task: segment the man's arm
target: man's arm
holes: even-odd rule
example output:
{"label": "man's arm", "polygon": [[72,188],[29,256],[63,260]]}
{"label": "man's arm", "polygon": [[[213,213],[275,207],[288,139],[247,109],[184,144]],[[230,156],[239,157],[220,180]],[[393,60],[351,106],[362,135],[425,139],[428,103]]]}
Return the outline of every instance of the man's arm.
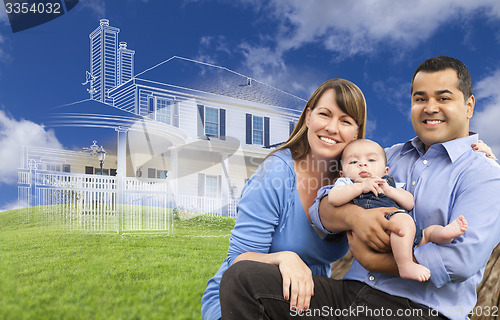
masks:
{"label": "man's arm", "polygon": [[369,247],[355,234],[351,232],[347,232],[347,235],[350,249],[353,256],[363,267],[369,271],[374,272],[378,272],[385,273],[396,276],[399,276],[398,268],[392,253],[383,253],[377,252],[373,250]]}
{"label": "man's arm", "polygon": [[[324,196],[320,201],[318,210],[320,221],[323,227],[328,230],[335,233],[345,231],[354,231],[361,239],[365,243],[374,250],[381,251],[389,251],[390,238],[386,231],[395,232],[401,235],[401,231],[397,226],[393,224],[384,217],[385,214],[395,211],[398,208],[387,208],[365,209],[352,204],[346,204],[342,206],[336,207],[330,204]],[[315,213],[310,211],[310,215]]]}

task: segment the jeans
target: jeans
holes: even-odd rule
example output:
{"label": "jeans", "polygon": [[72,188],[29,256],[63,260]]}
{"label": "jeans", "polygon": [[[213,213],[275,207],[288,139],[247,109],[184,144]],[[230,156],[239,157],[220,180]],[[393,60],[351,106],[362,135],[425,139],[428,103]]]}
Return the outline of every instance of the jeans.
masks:
{"label": "jeans", "polygon": [[278,267],[274,265],[252,261],[240,261],[231,266],[223,275],[220,286],[220,297],[222,312],[222,319],[247,319],[251,320],[270,319],[407,319],[448,319],[435,311],[415,303],[405,298],[393,296],[373,288],[359,281],[345,280],[336,280],[318,276],[313,276],[314,282],[314,295],[311,299],[310,307],[301,314],[297,311],[290,310],[289,301],[284,300],[282,290],[282,278]]}

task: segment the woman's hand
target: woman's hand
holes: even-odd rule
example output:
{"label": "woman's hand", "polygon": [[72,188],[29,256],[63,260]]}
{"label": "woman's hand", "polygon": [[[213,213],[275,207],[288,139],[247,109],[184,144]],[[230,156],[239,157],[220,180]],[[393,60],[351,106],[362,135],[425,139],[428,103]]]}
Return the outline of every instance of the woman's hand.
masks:
{"label": "woman's hand", "polygon": [[493,159],[494,160],[498,160],[494,154],[492,153],[492,149],[486,144],[481,140],[478,140],[478,142],[471,145],[474,151],[478,152],[482,152],[486,154],[486,156]]}
{"label": "woman's hand", "polygon": [[236,257],[233,263],[244,260],[257,261],[272,264],[278,266],[283,280],[283,298],[290,301],[290,308],[295,308],[296,311],[309,309],[310,300],[314,293],[314,283],[312,277],[312,273],[310,269],[297,254],[291,251],[280,251],[282,252],[267,253],[245,252]]}
{"label": "woman's hand", "polygon": [[309,307],[311,296],[314,296],[314,284],[311,270],[296,253],[289,251],[279,252],[278,264],[283,280],[283,293],[284,299],[290,301],[290,308],[297,308],[294,310],[307,310]]}

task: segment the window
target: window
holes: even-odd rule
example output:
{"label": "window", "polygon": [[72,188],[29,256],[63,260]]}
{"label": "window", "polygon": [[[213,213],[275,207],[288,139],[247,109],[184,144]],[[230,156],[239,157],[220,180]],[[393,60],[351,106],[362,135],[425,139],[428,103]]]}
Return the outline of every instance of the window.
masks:
{"label": "window", "polygon": [[219,118],[218,109],[213,108],[209,107],[205,107],[205,135],[210,136],[218,136],[219,128]]}
{"label": "window", "polygon": [[148,178],[156,178],[156,169],[152,168],[148,168]]}
{"label": "window", "polygon": [[85,174],[94,174],[94,168],[90,166],[85,166]]}
{"label": "window", "polygon": [[265,147],[270,147],[270,118],[268,117],[257,116],[250,114],[246,114],[246,144],[262,145]]}
{"label": "window", "polygon": [[214,176],[206,175],[205,180],[205,195],[208,197],[217,197],[218,195],[218,180],[217,176]]}
{"label": "window", "polygon": [[148,117],[157,121],[178,127],[179,127],[179,116],[178,118],[179,110],[179,103],[172,98],[166,98],[151,96],[149,96],[147,100],[148,108]]}
{"label": "window", "polygon": [[[104,175],[108,176],[109,174],[109,169],[104,169],[103,167],[102,171],[102,175]],[[97,168],[96,166],[94,173],[95,171],[95,175],[101,175],[101,168]]]}
{"label": "window", "polygon": [[167,175],[168,171],[166,170],[157,170],[157,176],[155,176],[159,179],[166,179],[167,177]]}
{"label": "window", "polygon": [[165,99],[159,98],[157,98],[156,103],[156,120],[167,124],[172,125],[172,109],[173,101]]}
{"label": "window", "polygon": [[61,171],[68,173],[70,173],[71,172],[70,167],[70,165],[68,164],[63,164],[63,170]]}
{"label": "window", "polygon": [[206,139],[209,137],[216,137],[221,140],[225,140],[226,136],[225,126],[226,118],[226,109],[219,108],[207,107],[199,104],[197,107],[198,109],[198,118],[197,131],[198,137],[202,139]]}
{"label": "window", "polygon": [[49,171],[56,171],[60,172],[61,170],[61,166],[59,165],[51,164],[47,164],[46,166],[46,170]]}
{"label": "window", "polygon": [[221,193],[221,182],[222,180],[220,175],[207,175],[203,173],[198,173],[198,196],[203,197],[220,197]]}
{"label": "window", "polygon": [[253,144],[257,144],[262,145],[263,143],[264,128],[263,123],[263,117],[253,116],[252,137]]}

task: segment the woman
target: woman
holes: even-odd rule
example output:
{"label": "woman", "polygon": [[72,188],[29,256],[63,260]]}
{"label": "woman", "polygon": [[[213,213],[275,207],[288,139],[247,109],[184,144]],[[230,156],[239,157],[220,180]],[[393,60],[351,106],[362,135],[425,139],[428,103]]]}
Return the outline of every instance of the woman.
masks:
{"label": "woman", "polygon": [[306,308],[313,293],[312,274],[330,277],[331,263],[343,257],[349,248],[345,237],[332,240],[321,240],[312,227],[308,211],[314,200],[318,191],[322,186],[332,184],[338,176],[340,156],[345,146],[351,141],[358,138],[365,138],[366,104],[363,94],[357,86],[349,81],[341,79],[332,79],[322,84],[312,95],[305,107],[293,132],[287,141],[268,156],[244,188],[238,207],[238,216],[231,236],[227,259],[222,264],[215,276],[209,280],[202,301],[202,315],[204,319],[220,319],[219,285],[222,274],[235,262],[242,260],[252,260],[278,265],[283,278],[283,296],[290,301],[290,306],[299,309]]}

